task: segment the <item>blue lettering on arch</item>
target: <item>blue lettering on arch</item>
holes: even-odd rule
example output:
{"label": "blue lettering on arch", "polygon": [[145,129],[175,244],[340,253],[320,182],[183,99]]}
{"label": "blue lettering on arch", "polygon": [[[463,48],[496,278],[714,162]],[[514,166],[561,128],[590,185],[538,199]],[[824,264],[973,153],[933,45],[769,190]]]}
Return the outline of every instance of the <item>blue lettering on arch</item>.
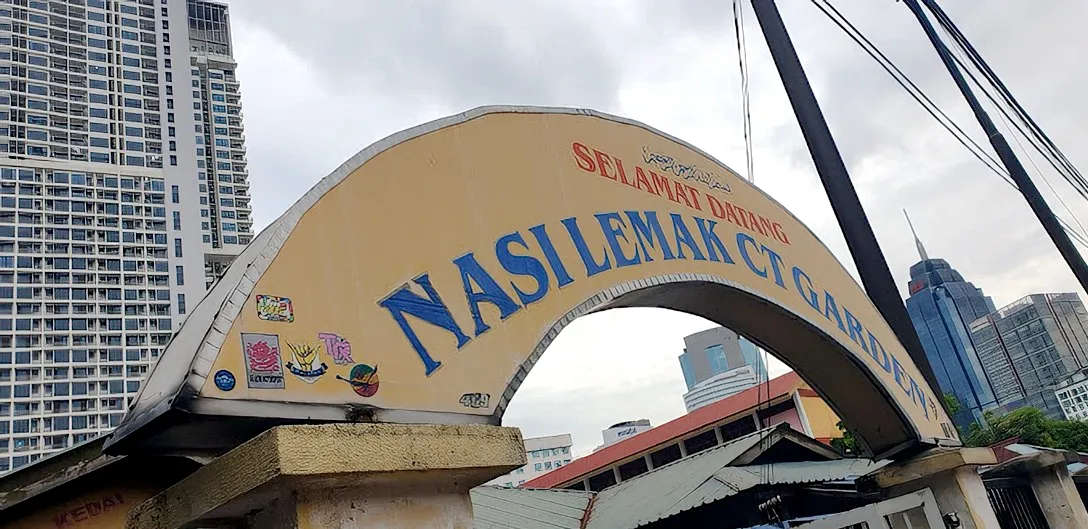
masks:
{"label": "blue lettering on arch", "polygon": [[[798,292],[802,295],[807,304],[815,310],[820,311],[819,297],[812,286],[811,278],[799,267],[795,266],[792,269],[793,279]],[[802,284],[802,277],[804,281]]]}
{"label": "blue lettering on arch", "polygon": [[[914,393],[913,388],[910,383],[912,380],[906,373],[897,358],[893,355],[891,356],[892,370],[893,375],[896,382],[914,402]],[[903,385],[906,381],[907,385]]]}
{"label": "blue lettering on arch", "polygon": [[747,234],[742,232],[738,232],[736,238],[740,254],[743,260],[751,271],[760,277],[767,278],[768,274],[765,267],[759,268],[753,261],[746,245],[750,245],[754,248],[758,249],[754,238]]}
{"label": "blue lettering on arch", "polygon": [[[623,249],[619,243],[621,237],[625,242],[630,243],[627,236],[621,228],[626,228],[626,224],[617,212],[613,212],[596,214],[595,216],[599,223],[603,234],[615,258],[617,268],[625,267],[640,264],[639,252],[636,246],[634,256],[629,258],[625,254]],[[620,227],[615,226],[618,223]]]}
{"label": "blue lettering on arch", "polygon": [[519,231],[502,236],[498,239],[495,246],[496,256],[501,266],[509,273],[514,275],[530,277],[536,281],[536,290],[529,293],[524,292],[511,280],[511,285],[521,303],[526,306],[542,299],[548,293],[550,281],[547,271],[542,263],[535,257],[528,255],[514,255],[510,250],[510,245],[515,243],[527,250],[528,246]]}
{"label": "blue lettering on arch", "polygon": [[702,252],[696,244],[694,239],[691,233],[680,214],[670,213],[674,231],[674,236],[676,240],[677,256],[680,259],[686,259],[682,246],[687,246],[691,251],[693,255],[693,259],[699,261],[705,261],[706,259]]}
{"label": "blue lettering on arch", "polygon": [[849,310],[844,308],[843,311],[845,316],[849,338],[860,345],[864,351],[869,352],[869,347],[866,342],[862,327],[860,322]]}
{"label": "blue lettering on arch", "polygon": [[541,224],[528,229],[532,234],[541,248],[549,265],[556,277],[557,287],[561,288],[573,282],[573,280],[559,256],[546,230],[545,225]]}
{"label": "blue lettering on arch", "polygon": [[[727,251],[723,243],[714,230],[718,223],[716,221],[695,217],[695,221],[702,237],[710,261],[715,262],[724,262],[730,264],[734,264],[733,260]],[[720,251],[721,258],[717,257]]]}
{"label": "blue lettering on arch", "polygon": [[783,264],[783,260],[781,256],[765,245],[761,245],[761,253],[765,253],[769,258],[774,276],[775,284],[783,289],[787,289],[782,277],[781,267]]}
{"label": "blue lettering on arch", "polygon": [[411,291],[408,285],[403,286],[377,304],[389,311],[394,320],[410,343],[424,365],[427,377],[441,366],[441,362],[433,360],[426,348],[421,342],[404,315],[410,315],[450,332],[457,340],[456,348],[460,349],[471,340],[461,329],[431,283],[429,276],[425,273],[412,280],[423,289],[427,299]]}
{"label": "blue lettering on arch", "polygon": [[825,291],[825,304],[824,315],[830,322],[832,315],[833,315],[838,327],[842,332],[846,333],[847,331],[834,298],[830,292]]}
{"label": "blue lettering on arch", "polygon": [[[494,279],[477,261],[474,254],[470,252],[452,261],[459,269],[463,288],[475,325],[475,336],[479,336],[491,328],[484,322],[480,311],[479,304],[484,302],[493,304],[500,310],[500,318],[504,320],[518,311],[521,307],[511,299],[509,295],[502,289]],[[475,290],[473,283],[480,287],[480,291]]]}
{"label": "blue lettering on arch", "polygon": [[926,397],[924,393],[918,385],[916,381],[911,377],[909,381],[911,389],[911,394],[917,397],[917,401],[919,405],[923,410],[926,418],[930,418],[929,413],[929,409],[926,404]]}
{"label": "blue lettering on arch", "polygon": [[611,269],[611,263],[606,249],[604,252],[603,262],[598,263],[589,248],[574,216],[561,221],[567,230],[575,247],[581,258],[586,268],[587,277],[591,277],[597,274]]}
{"label": "blue lettering on arch", "polygon": [[[883,369],[888,373],[892,373],[892,361],[894,360],[897,365],[898,361],[894,359],[894,355],[890,360],[889,354],[884,349],[882,345],[870,331],[866,331],[869,339],[870,347],[868,351],[870,355],[877,363]],[[898,382],[898,376],[896,378]]]}
{"label": "blue lettering on arch", "polygon": [[647,247],[656,249],[654,238],[656,237],[663,256],[663,260],[673,260],[675,257],[668,243],[655,211],[644,211],[645,222],[637,211],[625,211],[635,235],[636,239],[642,251],[642,261],[647,262],[652,262],[653,258],[648,251]]}

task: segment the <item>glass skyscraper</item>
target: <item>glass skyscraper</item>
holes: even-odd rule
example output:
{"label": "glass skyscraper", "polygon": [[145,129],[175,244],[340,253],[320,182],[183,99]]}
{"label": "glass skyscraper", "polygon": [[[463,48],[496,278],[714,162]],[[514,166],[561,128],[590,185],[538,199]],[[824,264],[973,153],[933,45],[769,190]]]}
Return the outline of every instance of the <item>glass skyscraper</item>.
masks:
{"label": "glass skyscraper", "polygon": [[1055,419],[1065,418],[1060,402],[1055,395],[1053,386],[1075,372],[1088,366],[1088,313],[1076,293],[1055,294],[1036,294],[1025,297],[971,323],[970,328],[980,357],[991,381],[998,404],[1009,410],[1024,406],[1034,406]]}
{"label": "glass skyscraper", "polygon": [[966,280],[943,259],[931,259],[915,234],[915,242],[922,260],[910,267],[909,297],[906,301],[906,307],[936,377],[942,393],[955,395],[963,409],[952,419],[958,426],[964,427],[981,418],[982,412],[997,405],[992,387],[971,339],[970,323],[994,311],[993,301],[983,294],[982,290]]}

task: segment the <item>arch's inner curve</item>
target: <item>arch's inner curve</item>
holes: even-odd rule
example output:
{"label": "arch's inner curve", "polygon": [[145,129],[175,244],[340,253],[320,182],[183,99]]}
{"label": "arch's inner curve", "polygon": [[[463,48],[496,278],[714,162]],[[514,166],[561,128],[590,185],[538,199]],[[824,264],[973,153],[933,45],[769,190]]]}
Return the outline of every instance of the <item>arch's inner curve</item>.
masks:
{"label": "arch's inner curve", "polygon": [[891,394],[836,341],[806,319],[744,287],[720,277],[703,274],[673,274],[624,283],[599,293],[573,308],[556,321],[547,331],[508,384],[494,415],[499,419],[521,384],[561,331],[575,319],[587,314],[617,308],[646,307],[669,309],[699,316],[737,332],[768,350],[795,371],[824,398],[839,416],[871,418],[857,425],[858,435],[869,455],[883,456],[902,447],[897,445],[903,437],[919,435],[915,430],[903,428],[910,424],[906,413],[897,406]]}

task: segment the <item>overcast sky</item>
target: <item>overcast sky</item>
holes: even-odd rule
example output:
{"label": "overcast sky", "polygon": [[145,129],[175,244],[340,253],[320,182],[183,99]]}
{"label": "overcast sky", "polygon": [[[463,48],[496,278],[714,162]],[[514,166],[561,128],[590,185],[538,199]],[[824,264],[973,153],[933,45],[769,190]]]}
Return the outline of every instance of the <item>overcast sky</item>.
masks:
{"label": "overcast sky", "polygon": [[[730,3],[722,0],[447,0],[415,1],[339,0],[229,0],[240,76],[257,227],[264,227],[328,172],[369,144],[398,130],[484,104],[514,104],[587,107],[635,119],[691,142],[740,171],[745,165],[737,58]],[[1075,281],[1020,196],[968,154],[807,0],[777,1],[901,291],[917,255],[900,209],[908,208],[931,257],[943,257],[1001,305],[1033,292],[1075,290]],[[526,437],[571,432],[579,456],[601,443],[600,430],[622,420],[649,418],[656,426],[683,413],[683,381],[677,360],[685,335],[714,325],[693,316],[650,309],[625,309],[582,318],[567,328],[543,357],[511,404],[504,423],[522,428]],[[1088,76],[1079,57],[1088,46],[1088,3],[1072,1],[944,0],[942,4],[1032,115],[1075,163],[1082,162],[1088,116]],[[756,184],[806,222],[852,271],[853,265],[749,6],[747,19]],[[950,114],[985,144],[968,110],[909,11],[895,0],[832,0],[835,4]],[[1045,173],[1078,215],[1088,215],[1088,205],[1052,173]],[[1055,208],[1071,220],[1042,180],[1036,179]]]}

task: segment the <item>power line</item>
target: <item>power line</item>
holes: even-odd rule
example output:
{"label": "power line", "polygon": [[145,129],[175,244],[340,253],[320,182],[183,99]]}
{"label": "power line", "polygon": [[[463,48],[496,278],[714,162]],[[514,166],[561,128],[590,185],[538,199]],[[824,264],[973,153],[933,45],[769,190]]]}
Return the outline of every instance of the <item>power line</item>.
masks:
{"label": "power line", "polygon": [[[1088,186],[1088,182],[1049,137],[1024,109],[965,36],[943,10],[934,2],[930,0],[924,0],[925,5],[934,13],[940,26],[953,37],[954,43],[966,53],[972,63],[983,75],[999,93],[1001,97],[1017,116],[1020,121],[1029,129],[1031,135],[1025,134],[1036,146],[1045,157],[1053,159],[1059,172],[1067,171],[1069,177],[1077,181],[1080,186]],[[1036,140],[1043,145],[1037,145]],[[1062,169],[1058,169],[1059,164]]]}
{"label": "power line", "polygon": [[749,182],[754,183],[754,167],[751,126],[749,80],[747,61],[747,50],[743,16],[743,3],[739,0],[734,0],[733,5],[734,26],[737,45],[738,59],[741,84],[743,133],[745,142],[747,175]]}
{"label": "power line", "polygon": [[[904,73],[839,11],[826,0],[810,0],[819,10],[884,69],[894,80],[963,146],[984,165],[1016,190],[1017,187],[1008,174],[990,154],[977,143]],[[1065,220],[1058,218],[1064,229],[1081,245],[1088,249],[1088,237],[1072,229]]]}

